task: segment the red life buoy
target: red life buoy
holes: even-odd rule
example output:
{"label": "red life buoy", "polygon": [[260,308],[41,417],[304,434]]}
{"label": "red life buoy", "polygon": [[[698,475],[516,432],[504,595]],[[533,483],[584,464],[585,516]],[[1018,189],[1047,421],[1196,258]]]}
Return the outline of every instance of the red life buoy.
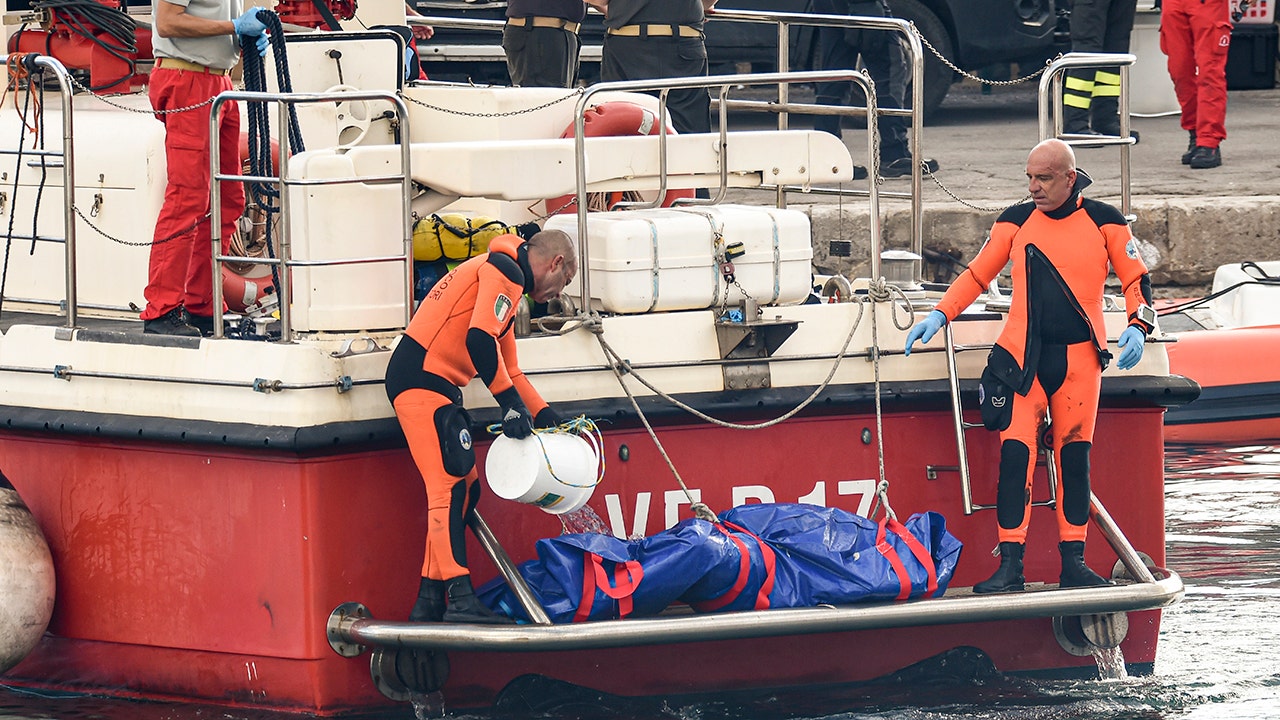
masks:
{"label": "red life buoy", "polygon": [[264,305],[263,300],[275,292],[274,283],[270,267],[266,265],[258,265],[247,275],[239,274],[225,264],[222,267],[222,280],[224,301],[230,310],[237,313],[244,313],[251,307]]}
{"label": "red life buoy", "polygon": [[[586,137],[642,135],[655,135],[658,130],[658,118],[657,114],[637,104],[623,101],[613,101],[599,104],[584,111],[584,133]],[[545,212],[552,214],[577,213],[576,198],[571,194],[545,200]],[[670,190],[665,194],[661,206],[670,207],[677,199],[694,197],[695,191],[691,189],[681,190]],[[604,206],[611,210],[626,197],[620,192],[609,192],[604,198]],[[572,122],[562,134],[562,138],[574,138],[574,126]],[[676,134],[669,125],[666,129],[667,134]]]}

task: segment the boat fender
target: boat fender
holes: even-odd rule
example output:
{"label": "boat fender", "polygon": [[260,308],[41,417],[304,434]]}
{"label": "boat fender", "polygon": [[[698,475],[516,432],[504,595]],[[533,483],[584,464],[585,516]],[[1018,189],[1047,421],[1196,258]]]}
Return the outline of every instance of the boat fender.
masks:
{"label": "boat fender", "polygon": [[[623,101],[613,101],[600,104],[586,110],[583,115],[585,137],[652,135],[658,132],[658,119],[656,114],[648,109],[634,103]],[[545,212],[549,215],[556,214],[577,213],[577,205],[574,195],[569,194],[545,200]],[[678,199],[695,197],[695,190],[668,190],[660,206],[669,208]],[[618,191],[605,194],[603,206],[610,211],[620,202],[627,199],[626,194]],[[573,138],[575,133],[574,123],[570,123],[560,138]],[[666,134],[677,134],[669,125],[666,129]],[[589,200],[588,205],[596,205],[595,201]]]}
{"label": "boat fender", "polygon": [[39,642],[45,633],[52,614],[56,589],[54,569],[50,550],[32,514],[8,479],[0,472],[0,603],[4,603],[0,615],[0,673],[5,672],[19,663]]}
{"label": "boat fender", "polygon": [[466,477],[475,466],[475,454],[470,430],[471,418],[463,407],[450,403],[439,408],[436,412],[434,418],[441,449],[443,468],[450,475],[456,477]]}
{"label": "boat fender", "polygon": [[432,262],[441,260],[462,261],[487,252],[490,243],[494,238],[514,232],[512,227],[498,220],[481,216],[468,216],[460,214],[433,215],[420,219],[414,224],[413,235],[414,260],[421,262]]}

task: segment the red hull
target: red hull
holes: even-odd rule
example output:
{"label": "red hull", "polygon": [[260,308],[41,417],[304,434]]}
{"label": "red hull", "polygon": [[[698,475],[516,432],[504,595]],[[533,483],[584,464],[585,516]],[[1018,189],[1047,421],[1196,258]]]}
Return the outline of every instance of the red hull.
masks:
{"label": "red hull", "polygon": [[[9,677],[15,681],[130,695],[195,699],[328,714],[387,703],[369,681],[367,655],[353,661],[336,655],[326,643],[325,624],[335,605],[362,601],[378,619],[406,618],[416,591],[425,522],[423,490],[405,450],[389,449],[327,456],[7,433],[0,436],[0,462],[46,533],[58,571],[58,597],[49,637]],[[1094,664],[1059,649],[1047,619],[778,638],[560,653],[451,653],[452,673],[445,692],[451,708],[487,704],[513,678],[533,671],[623,696],[871,680],[958,645],[982,648],[1002,671],[1048,671]],[[800,418],[747,436],[701,424],[659,428],[660,438],[687,482],[713,510],[728,508],[736,494],[789,502],[824,491],[826,504],[857,511],[878,472],[876,444],[861,441],[863,430],[875,431],[874,415]],[[928,481],[925,467],[956,465],[948,412],[896,412],[884,417],[885,459],[893,506],[900,516],[931,509],[945,514],[951,531],[967,544],[952,586],[968,586],[990,574],[996,563],[987,551],[996,544],[994,513],[964,516],[955,472]],[[1160,409],[1102,409],[1093,459],[1095,492],[1138,550],[1164,565],[1163,455],[1159,437]],[[607,477],[589,505],[628,534],[640,511],[647,534],[662,530],[670,517],[688,517],[688,506],[644,430],[617,429],[606,432]],[[557,517],[486,495],[480,510],[517,563],[532,556],[534,540],[561,532]],[[1027,581],[1057,582],[1056,525],[1050,509],[1035,509],[1028,546]],[[993,502],[998,449],[994,434],[969,434],[975,501]],[[1160,612],[1133,613],[1124,655],[1130,664],[1154,662]],[[1088,545],[1088,563],[1105,573],[1117,559],[1098,537]],[[477,579],[493,577],[495,570],[474,544],[469,551]],[[835,647],[877,647],[853,664],[830,651]],[[1036,496],[1046,492],[1041,470]]]}

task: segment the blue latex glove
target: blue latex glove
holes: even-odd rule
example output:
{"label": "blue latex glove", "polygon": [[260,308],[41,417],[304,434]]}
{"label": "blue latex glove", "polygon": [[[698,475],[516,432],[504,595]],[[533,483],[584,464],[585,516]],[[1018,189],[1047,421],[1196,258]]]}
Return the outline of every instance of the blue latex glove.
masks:
{"label": "blue latex glove", "polygon": [[1131,325],[1124,330],[1119,339],[1118,345],[1121,349],[1117,364],[1118,368],[1122,370],[1128,370],[1135,366],[1142,358],[1146,336],[1144,332],[1136,326]]}
{"label": "blue latex glove", "polygon": [[269,44],[268,35],[264,33],[259,35],[254,39],[256,48],[260,57],[266,57]]}
{"label": "blue latex glove", "polygon": [[412,75],[414,67],[413,63],[415,54],[414,48],[406,45],[404,59],[404,80],[412,80],[417,79],[417,75]]}
{"label": "blue latex glove", "polygon": [[905,355],[909,356],[913,346],[917,340],[927,344],[932,338],[946,323],[946,316],[940,311],[933,309],[925,319],[915,324],[909,331],[905,351]]}
{"label": "blue latex glove", "polygon": [[266,29],[265,25],[258,17],[258,13],[263,8],[251,8],[244,12],[241,16],[232,21],[235,32],[240,35],[252,37],[262,36]]}

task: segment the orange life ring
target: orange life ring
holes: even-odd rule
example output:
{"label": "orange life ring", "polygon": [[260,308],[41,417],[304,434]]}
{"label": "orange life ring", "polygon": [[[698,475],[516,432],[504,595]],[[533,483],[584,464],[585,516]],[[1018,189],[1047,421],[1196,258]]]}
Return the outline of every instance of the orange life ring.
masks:
{"label": "orange life ring", "polygon": [[[658,132],[658,115],[638,104],[624,101],[613,101],[599,104],[584,111],[584,133],[586,137],[642,135],[652,135]],[[545,200],[545,211],[549,214],[577,213],[576,198],[571,194]],[[670,207],[677,199],[694,197],[695,191],[691,189],[679,190],[670,190],[665,194],[661,206]],[[626,197],[622,192],[611,192],[604,195],[604,207],[611,210]],[[574,126],[571,122],[560,138],[574,138]],[[667,134],[676,134],[669,125],[666,129]]]}
{"label": "orange life ring", "polygon": [[264,299],[275,292],[274,282],[270,267],[266,265],[257,265],[249,275],[239,274],[224,264],[222,268],[222,281],[224,301],[231,311],[243,314],[251,307],[261,306]]}

